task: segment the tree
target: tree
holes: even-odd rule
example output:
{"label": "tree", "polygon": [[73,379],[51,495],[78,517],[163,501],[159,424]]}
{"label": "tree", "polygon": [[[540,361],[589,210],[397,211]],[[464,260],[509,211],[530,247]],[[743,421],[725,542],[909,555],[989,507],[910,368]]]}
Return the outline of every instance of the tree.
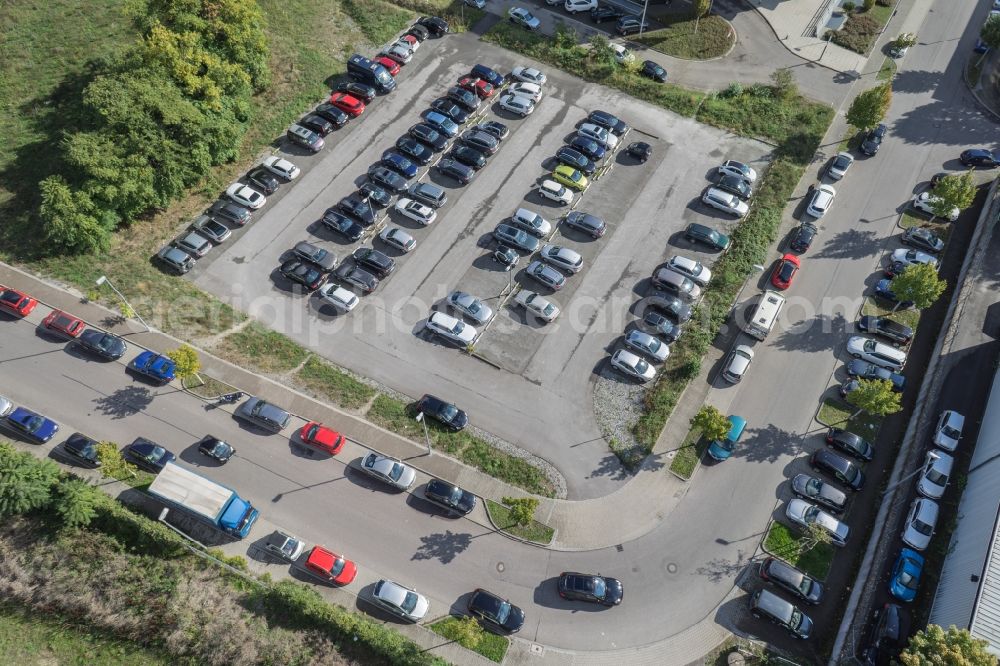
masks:
{"label": "tree", "polygon": [[971,205],[975,197],[976,187],[971,170],[965,173],[947,175],[938,182],[933,191],[933,196],[929,198],[928,203],[934,217],[950,218],[954,209],[963,210]]}
{"label": "tree", "polygon": [[917,43],[917,36],[913,33],[900,33],[892,43],[893,46],[901,49],[913,46]]}
{"label": "tree", "polygon": [[707,15],[710,9],[713,0],[692,0],[692,16],[697,19]]}
{"label": "tree", "polygon": [[101,463],[101,472],[105,476],[121,480],[135,479],[139,471],[137,467],[125,459],[115,442],[103,441],[97,444],[97,455],[98,459]]}
{"label": "tree", "polygon": [[896,392],[891,381],[883,379],[870,380],[866,379],[860,379],[856,389],[848,394],[847,402],[859,409],[852,417],[863,411],[875,416],[884,416],[901,411],[900,393]]}
{"label": "tree", "polygon": [[201,368],[200,358],[195,350],[190,346],[183,343],[180,347],[167,353],[167,356],[175,362],[175,374],[182,382],[186,379],[196,377]]}
{"label": "tree", "polygon": [[110,242],[110,233],[115,225],[113,220],[98,217],[99,212],[88,195],[78,190],[74,190],[61,176],[48,176],[39,185],[41,200],[39,213],[45,238],[55,251],[74,253],[92,252],[107,249]]}
{"label": "tree", "polygon": [[899,302],[912,301],[918,309],[924,309],[933,304],[940,296],[947,286],[947,282],[939,278],[936,268],[930,264],[915,264],[909,266],[893,279],[891,284],[892,290]]}
{"label": "tree", "polygon": [[56,510],[62,518],[67,527],[87,527],[96,513],[96,509],[103,499],[103,493],[80,479],[69,479],[60,483],[57,488],[59,497],[55,505]]}
{"label": "tree", "polygon": [[875,5],[875,0],[863,0],[863,8],[865,12],[867,12],[873,9]]}
{"label": "tree", "polygon": [[523,498],[503,497],[501,502],[510,509],[510,515],[511,519],[515,525],[524,527],[530,524],[534,519],[534,515],[539,504],[539,500],[532,498]]}
{"label": "tree", "polygon": [[987,651],[988,642],[973,637],[967,629],[960,629],[950,625],[947,631],[932,623],[912,636],[907,647],[899,656],[899,662],[905,666],[935,666],[940,665],[969,666],[996,666],[998,660]]}
{"label": "tree", "polygon": [[810,523],[807,528],[805,535],[799,548],[800,553],[810,550],[820,545],[830,544],[832,540],[830,533],[818,523]]}
{"label": "tree", "polygon": [[716,407],[709,405],[704,405],[700,409],[690,421],[690,426],[694,429],[700,430],[703,438],[709,441],[715,441],[724,439],[727,435],[730,429],[731,425],[725,415],[720,412]]}
{"label": "tree", "polygon": [[845,117],[850,124],[861,130],[866,130],[874,127],[883,119],[891,103],[891,84],[887,83],[865,91],[859,94],[852,102]]}
{"label": "tree", "polygon": [[616,67],[615,53],[611,46],[610,42],[604,34],[600,33],[596,33],[589,39],[590,49],[590,57],[597,63],[609,67]]}
{"label": "tree", "polygon": [[778,97],[783,100],[787,100],[798,95],[798,90],[795,78],[790,68],[782,68],[774,71],[771,76],[771,80],[775,91]]}
{"label": "tree", "polygon": [[52,461],[45,459],[39,460],[29,454],[18,452],[9,443],[0,443],[0,516],[7,516],[21,514],[36,510],[46,506],[50,503],[52,487],[57,483],[59,476],[59,469]]}
{"label": "tree", "polygon": [[476,619],[470,616],[463,616],[459,617],[452,617],[447,629],[447,637],[465,647],[471,649],[475,649],[482,640],[484,631],[482,627]]}
{"label": "tree", "polygon": [[[992,15],[983,25],[980,32],[980,37],[985,44],[992,50],[1000,49],[1000,16]],[[979,60],[980,64],[987,54],[984,53]]]}

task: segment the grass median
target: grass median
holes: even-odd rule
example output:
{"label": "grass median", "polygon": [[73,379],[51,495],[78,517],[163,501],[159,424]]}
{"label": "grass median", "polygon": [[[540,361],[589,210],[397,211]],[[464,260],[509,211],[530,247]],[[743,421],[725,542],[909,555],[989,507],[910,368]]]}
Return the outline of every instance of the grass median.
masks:
{"label": "grass median", "polygon": [[659,18],[659,22],[666,26],[662,29],[646,32],[631,39],[662,53],[675,57],[693,60],[702,60],[720,57],[729,52],[735,42],[735,33],[728,22],[719,16],[711,15],[696,21],[686,13],[670,14]]}
{"label": "grass median", "polygon": [[510,643],[508,638],[484,630],[480,632],[473,638],[464,633],[460,628],[461,619],[451,616],[429,625],[430,629],[440,635],[497,663],[502,663]]}
{"label": "grass median", "polygon": [[532,520],[528,525],[518,525],[514,522],[510,509],[505,505],[486,499],[486,508],[495,525],[501,530],[519,538],[545,545],[550,544],[555,531],[550,527],[536,520]]}
{"label": "grass median", "polygon": [[302,367],[294,376],[295,381],[303,387],[323,399],[348,409],[358,409],[366,405],[377,392],[374,388],[358,380],[353,376],[316,356],[311,356]]}
{"label": "grass median", "polygon": [[708,446],[708,441],[702,437],[700,429],[691,429],[677,450],[669,468],[673,472],[685,480],[689,480],[693,474]]}
{"label": "grass median", "polygon": [[827,398],[822,404],[816,417],[817,421],[826,426],[844,429],[864,437],[869,440],[874,440],[882,420],[864,412],[854,415],[858,410],[854,407],[837,399]]}
{"label": "grass median", "polygon": [[835,551],[834,547],[829,544],[813,544],[790,528],[773,520],[764,541],[764,549],[769,553],[789,563],[822,582],[829,573]]}

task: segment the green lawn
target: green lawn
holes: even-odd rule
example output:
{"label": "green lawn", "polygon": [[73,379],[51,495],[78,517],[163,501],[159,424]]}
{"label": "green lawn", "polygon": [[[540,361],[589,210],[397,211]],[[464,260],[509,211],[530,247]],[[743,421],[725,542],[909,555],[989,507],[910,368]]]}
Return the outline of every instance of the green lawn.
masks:
{"label": "green lawn", "polygon": [[701,430],[691,429],[676,452],[669,469],[687,481],[690,478],[708,447],[708,441],[701,437]]}
{"label": "green lawn", "polygon": [[723,55],[729,51],[735,40],[735,34],[728,22],[718,16],[711,15],[702,19],[696,23],[687,13],[678,13],[660,17],[660,22],[667,25],[663,29],[647,32],[640,36],[633,37],[634,41],[644,44],[659,52],[681,58],[699,60],[715,58]]}
{"label": "green lawn", "polygon": [[877,80],[885,81],[890,80],[894,77],[897,70],[897,67],[894,59],[890,57],[885,57],[879,70],[876,77]]}
{"label": "green lawn", "polygon": [[825,579],[829,571],[836,548],[828,544],[818,544],[805,550],[803,540],[797,532],[778,522],[773,521],[765,538],[764,547],[767,552],[786,561],[805,572],[821,581]]}
{"label": "green lawn", "polygon": [[920,311],[916,308],[893,310],[893,304],[885,302],[873,297],[868,297],[865,301],[864,305],[861,311],[862,315],[873,315],[887,318],[910,327],[915,331],[918,326],[920,315]]}
{"label": "green lawn", "polygon": [[554,529],[535,520],[527,526],[521,526],[514,524],[510,516],[510,511],[505,505],[486,499],[486,508],[492,519],[498,528],[520,538],[545,545],[550,543],[554,534]]}
{"label": "green lawn", "polygon": [[252,322],[240,330],[225,337],[213,351],[217,354],[238,365],[261,372],[278,374],[290,371],[300,365],[310,353],[286,336],[263,326],[256,322]]}
{"label": "green lawn", "polygon": [[311,356],[296,374],[295,379],[303,386],[333,404],[350,409],[358,409],[367,404],[376,393],[375,389],[359,381],[349,374],[316,356]]}
{"label": "green lawn", "polygon": [[822,404],[816,418],[823,425],[845,429],[864,437],[869,440],[874,440],[878,432],[881,420],[864,412],[852,418],[852,414],[858,410],[850,405],[837,399],[827,399]]}
{"label": "green lawn", "polygon": [[[465,640],[457,641],[462,645],[497,663],[502,662],[510,643],[508,638],[483,630],[476,645],[471,645]],[[430,630],[455,642],[456,637],[452,629],[457,625],[458,621],[455,617],[449,617],[429,625]]]}
{"label": "green lawn", "polygon": [[204,398],[214,398],[227,393],[236,392],[238,389],[218,380],[203,374],[199,374],[200,382],[194,378],[186,380],[183,383],[186,389],[191,393]]}

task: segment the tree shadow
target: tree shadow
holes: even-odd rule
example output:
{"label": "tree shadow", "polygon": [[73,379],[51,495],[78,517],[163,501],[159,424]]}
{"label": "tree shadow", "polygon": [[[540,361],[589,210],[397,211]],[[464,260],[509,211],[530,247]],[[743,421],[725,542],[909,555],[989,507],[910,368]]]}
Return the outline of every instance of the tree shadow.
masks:
{"label": "tree shadow", "polygon": [[831,336],[839,332],[847,330],[848,322],[842,313],[838,312],[834,315],[824,314],[817,314],[814,318],[800,322],[782,332],[775,342],[777,348],[787,351],[794,351],[820,353],[829,350],[831,346]]}
{"label": "tree shadow", "polygon": [[610,453],[602,457],[598,466],[585,478],[593,478],[606,477],[616,481],[623,480],[632,476],[632,473],[623,465],[615,454]]}
{"label": "tree shadow", "polygon": [[749,462],[768,463],[774,463],[781,457],[785,455],[798,455],[802,451],[800,438],[785,430],[777,427],[769,423],[766,427],[748,430],[733,452],[733,458],[741,458]]}
{"label": "tree shadow", "polygon": [[942,77],[941,73],[917,70],[905,70],[897,71],[895,75],[892,79],[892,88],[894,93],[923,93],[932,91],[941,83]]}
{"label": "tree shadow", "polygon": [[830,259],[859,259],[874,256],[881,251],[875,231],[852,229],[839,233],[827,239],[822,249],[814,255],[815,258]]}
{"label": "tree shadow", "polygon": [[471,533],[454,533],[449,529],[442,533],[435,533],[421,537],[421,545],[410,560],[428,560],[437,559],[443,564],[447,564],[453,561],[455,557],[466,550],[474,537]]}
{"label": "tree shadow", "polygon": [[122,419],[136,414],[145,410],[155,397],[147,387],[135,385],[131,385],[119,389],[112,393],[93,399],[100,413],[113,419]]}
{"label": "tree shadow", "polygon": [[704,576],[712,583],[719,583],[727,580],[735,581],[741,572],[746,568],[748,563],[752,559],[744,557],[744,551],[741,549],[737,551],[737,559],[733,561],[725,557],[715,558],[696,568],[694,572],[699,575]]}

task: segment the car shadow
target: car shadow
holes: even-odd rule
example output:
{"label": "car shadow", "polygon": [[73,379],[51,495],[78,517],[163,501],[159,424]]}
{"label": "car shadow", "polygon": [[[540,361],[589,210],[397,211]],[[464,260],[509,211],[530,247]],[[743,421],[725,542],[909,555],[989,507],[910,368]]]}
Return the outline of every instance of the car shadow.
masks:
{"label": "car shadow", "polygon": [[310,234],[320,239],[342,246],[352,245],[360,241],[353,241],[341,234],[330,229],[321,221],[317,220],[307,226],[306,231]]}
{"label": "car shadow", "polygon": [[461,515],[449,511],[417,494],[416,492],[407,493],[406,504],[412,508],[426,514],[451,521],[461,518]]}

